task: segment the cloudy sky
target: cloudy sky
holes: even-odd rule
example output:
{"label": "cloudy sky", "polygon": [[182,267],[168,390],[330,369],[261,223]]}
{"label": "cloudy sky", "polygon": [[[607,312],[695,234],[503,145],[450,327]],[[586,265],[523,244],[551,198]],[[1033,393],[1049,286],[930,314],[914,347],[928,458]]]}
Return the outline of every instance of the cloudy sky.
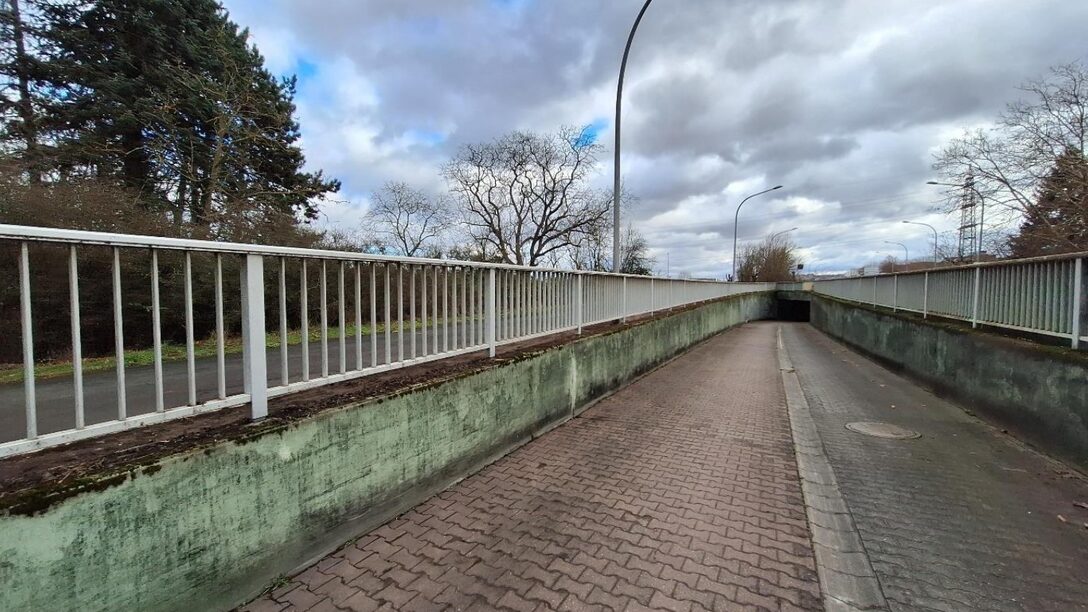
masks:
{"label": "cloudy sky", "polygon": [[[625,186],[640,199],[629,218],[647,236],[660,271],[721,277],[730,271],[734,208],[744,195],[779,183],[785,188],[746,204],[738,229],[742,242],[792,228],[808,270],[835,271],[903,253],[885,240],[905,242],[914,257],[932,249],[932,233],[924,227],[903,225],[901,219],[923,220],[951,233],[959,221],[933,211],[942,194],[928,185],[934,152],[966,127],[982,126],[1019,94],[1015,86],[1056,64],[1088,58],[1082,25],[1088,22],[1088,1],[1070,0],[655,0],[641,25],[630,57],[625,85],[623,171]],[[309,163],[343,180],[345,203],[327,207],[323,224],[355,230],[371,193],[388,180],[402,180],[431,192],[445,189],[438,168],[461,144],[487,140],[513,129],[553,130],[563,125],[593,124],[605,146],[598,182],[610,186],[615,80],[624,41],[642,0],[225,0],[232,19],[249,28],[271,71],[299,75],[298,113]]]}

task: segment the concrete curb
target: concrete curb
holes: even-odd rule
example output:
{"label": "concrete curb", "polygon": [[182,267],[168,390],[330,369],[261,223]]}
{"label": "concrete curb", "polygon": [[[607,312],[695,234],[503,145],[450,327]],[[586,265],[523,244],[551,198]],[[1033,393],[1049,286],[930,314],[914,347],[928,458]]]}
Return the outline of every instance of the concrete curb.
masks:
{"label": "concrete curb", "polygon": [[826,611],[888,610],[888,605],[848,508],[842,496],[806,399],[782,339],[782,331],[780,326],[777,331],[777,350],[794,442],[797,462],[812,537],[817,569]]}

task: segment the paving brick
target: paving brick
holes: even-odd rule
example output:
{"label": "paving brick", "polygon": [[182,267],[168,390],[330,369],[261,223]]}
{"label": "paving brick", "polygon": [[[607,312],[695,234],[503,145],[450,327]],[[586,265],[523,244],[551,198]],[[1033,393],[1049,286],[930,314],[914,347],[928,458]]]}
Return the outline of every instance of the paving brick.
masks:
{"label": "paving brick", "polygon": [[373,593],[381,590],[385,588],[389,582],[371,573],[365,573],[348,584],[365,592]]}
{"label": "paving brick", "polygon": [[613,593],[622,596],[630,598],[643,604],[648,606],[651,599],[656,591],[648,587],[643,587],[627,581],[623,579],[619,579],[613,589]]}
{"label": "paving brick", "polygon": [[313,606],[308,609],[307,612],[340,612],[340,609],[330,600],[332,599],[326,597]]}
{"label": "paving brick", "polygon": [[269,598],[260,598],[240,608],[241,612],[280,612],[286,608],[288,604],[277,602]]}
{"label": "paving brick", "polygon": [[685,612],[691,610],[691,601],[683,601],[675,599],[659,591],[655,591],[650,600],[650,607],[678,612]]}
{"label": "paving brick", "polygon": [[277,596],[276,591],[282,589],[286,591],[292,589],[300,584],[312,588],[320,585],[334,578],[336,576],[320,571],[316,566],[312,566],[295,576],[292,582],[273,591],[273,597]]}
{"label": "paving brick", "polygon": [[313,592],[318,595],[324,595],[334,604],[338,605],[361,590],[357,587],[346,583],[338,577],[313,589]]}
{"label": "paving brick", "polygon": [[[300,604],[316,605],[326,600],[350,610],[501,609],[513,610],[738,609],[747,603],[776,601],[810,610],[821,609],[814,565],[775,350],[775,326],[756,323],[721,334],[602,401],[568,423],[540,437],[307,569],[288,584]],[[285,604],[266,596],[250,604],[279,611]]]}
{"label": "paving brick", "polygon": [[539,602],[533,601],[526,599],[514,591],[507,591],[497,603],[498,607],[507,608],[520,612],[531,612],[539,607]]}
{"label": "paving brick", "polygon": [[380,609],[383,605],[383,603],[375,599],[369,594],[363,592],[359,592],[354,595],[340,604],[340,608],[354,612],[373,612]]}
{"label": "paving brick", "polygon": [[560,590],[568,592],[583,600],[587,598],[589,594],[595,586],[593,583],[575,581],[566,576],[561,576],[554,585],[555,590]]}
{"label": "paving brick", "polygon": [[398,609],[403,609],[409,601],[415,597],[417,593],[405,590],[391,584],[384,589],[374,594],[374,598],[387,602],[394,607]]}
{"label": "paving brick", "polygon": [[457,610],[469,610],[486,609],[492,606],[485,600],[475,595],[463,593],[452,587],[449,587],[434,600],[439,603],[446,604],[450,609]]}
{"label": "paving brick", "polygon": [[737,590],[736,600],[738,604],[757,607],[768,610],[777,610],[779,606],[778,602],[775,598],[755,593],[743,587],[739,587]]}
{"label": "paving brick", "polygon": [[303,587],[299,587],[288,592],[280,598],[281,602],[290,604],[294,609],[303,610],[307,610],[321,601],[324,597],[316,594]]}
{"label": "paving brick", "polygon": [[348,559],[344,558],[340,562],[326,570],[326,573],[339,578],[346,582],[351,582],[367,571],[364,569],[353,565]]}
{"label": "paving brick", "polygon": [[535,584],[524,596],[528,599],[535,599],[543,602],[553,609],[557,607],[566,597],[565,593],[547,588],[539,584]]}

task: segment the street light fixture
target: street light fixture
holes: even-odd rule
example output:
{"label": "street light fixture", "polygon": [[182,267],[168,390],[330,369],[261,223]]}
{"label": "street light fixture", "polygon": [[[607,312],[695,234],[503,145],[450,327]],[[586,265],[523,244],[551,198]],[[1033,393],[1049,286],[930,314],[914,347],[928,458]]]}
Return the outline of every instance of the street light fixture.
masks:
{"label": "street light fixture", "polygon": [[798,229],[798,227],[793,227],[793,228],[786,230],[774,233],[769,237],[769,240],[773,240],[777,237],[788,233],[794,231]]}
{"label": "street light fixture", "polygon": [[613,259],[612,272],[618,272],[621,265],[620,223],[621,175],[620,159],[621,155],[621,108],[623,83],[625,71],[630,49],[637,29],[646,11],[652,0],[646,0],[638,14],[629,33],[622,58],[617,86],[615,120],[614,169],[613,216]]}
{"label": "street light fixture", "polygon": [[961,185],[932,181],[927,181],[926,185],[944,186],[948,187],[961,188],[966,187],[972,190],[978,196],[980,204],[980,215],[977,234],[976,253],[976,263],[981,262],[982,243],[984,235],[985,203],[985,199],[981,192],[979,192],[972,181],[966,181]]}
{"label": "street light fixture", "polygon": [[932,230],[934,235],[933,252],[933,259],[934,267],[938,266],[938,232],[935,227],[927,223],[907,220],[903,220],[901,223],[918,225],[927,227]]}
{"label": "street light fixture", "polygon": [[734,227],[733,254],[732,264],[733,270],[732,274],[733,282],[737,282],[736,269],[737,247],[737,234],[739,215],[740,210],[746,201],[757,196],[762,195],[775,190],[781,189],[783,185],[778,185],[768,189],[754,193],[747,196],[741,201],[736,210],[735,216]]}
{"label": "street light fixture", "polygon": [[904,261],[905,264],[909,264],[909,252],[907,246],[904,244],[899,242],[889,241],[885,240],[884,242],[888,244],[898,245],[904,249],[905,258]]}

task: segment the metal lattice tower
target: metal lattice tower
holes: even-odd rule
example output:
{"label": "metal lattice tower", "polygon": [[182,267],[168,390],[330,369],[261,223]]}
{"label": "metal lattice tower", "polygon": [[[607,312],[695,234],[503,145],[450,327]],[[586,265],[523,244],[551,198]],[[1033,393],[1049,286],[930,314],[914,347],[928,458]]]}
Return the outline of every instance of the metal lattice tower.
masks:
{"label": "metal lattice tower", "polygon": [[961,223],[958,229],[959,233],[958,242],[958,257],[962,262],[975,254],[977,250],[977,213],[978,207],[977,194],[974,188],[974,175],[968,175],[963,188],[961,211]]}

